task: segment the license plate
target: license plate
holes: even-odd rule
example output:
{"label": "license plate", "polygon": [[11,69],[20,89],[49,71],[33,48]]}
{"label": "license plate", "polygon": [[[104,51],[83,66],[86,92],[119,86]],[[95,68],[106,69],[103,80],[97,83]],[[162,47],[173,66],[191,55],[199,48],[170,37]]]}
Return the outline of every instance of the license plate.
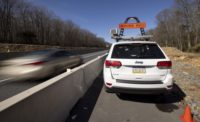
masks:
{"label": "license plate", "polygon": [[132,72],[135,74],[142,74],[146,73],[146,69],[144,68],[133,68]]}

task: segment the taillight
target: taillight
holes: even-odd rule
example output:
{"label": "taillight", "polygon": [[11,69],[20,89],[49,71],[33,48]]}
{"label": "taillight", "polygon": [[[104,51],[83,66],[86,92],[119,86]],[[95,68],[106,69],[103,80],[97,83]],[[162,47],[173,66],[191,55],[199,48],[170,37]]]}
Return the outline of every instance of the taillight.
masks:
{"label": "taillight", "polygon": [[112,86],[112,83],[106,83],[107,86]]}
{"label": "taillight", "polygon": [[122,65],[120,61],[114,61],[106,60],[105,62],[105,66],[108,67],[121,67]]}
{"label": "taillight", "polygon": [[24,65],[42,65],[46,62],[44,61],[36,61],[38,62],[34,62],[26,64]]}
{"label": "taillight", "polygon": [[161,69],[170,69],[172,66],[172,62],[170,61],[161,61],[157,63],[157,67]]}

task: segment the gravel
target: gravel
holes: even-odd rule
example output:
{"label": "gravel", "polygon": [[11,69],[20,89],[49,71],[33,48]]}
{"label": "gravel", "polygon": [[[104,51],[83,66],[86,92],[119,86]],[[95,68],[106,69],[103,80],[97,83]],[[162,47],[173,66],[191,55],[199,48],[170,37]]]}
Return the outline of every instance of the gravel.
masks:
{"label": "gravel", "polygon": [[[198,71],[197,69],[192,66],[190,66],[186,64],[180,62],[174,61],[173,62],[173,74],[175,81],[175,82],[183,91],[186,95],[182,104],[186,105],[187,103],[191,108],[192,112],[195,118],[196,119],[200,121],[200,89],[200,79],[198,75],[197,77],[196,71]],[[193,68],[192,72],[184,71],[183,67],[186,67]]]}
{"label": "gravel", "polygon": [[168,48],[163,48],[172,61],[173,62],[173,66],[172,70],[175,82],[181,89],[185,94],[186,95],[184,99],[181,103],[184,107],[187,105],[189,105],[191,109],[193,116],[194,117],[196,121],[200,122],[200,66],[199,68],[200,62],[200,57],[198,54],[184,53],[177,49],[172,47],[166,47]]}

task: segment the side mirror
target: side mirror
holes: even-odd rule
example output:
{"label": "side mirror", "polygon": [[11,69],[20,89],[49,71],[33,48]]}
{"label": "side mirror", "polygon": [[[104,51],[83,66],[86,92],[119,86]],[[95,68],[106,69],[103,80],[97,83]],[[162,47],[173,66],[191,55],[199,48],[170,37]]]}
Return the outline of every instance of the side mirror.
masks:
{"label": "side mirror", "polygon": [[111,29],[110,31],[112,38],[114,36],[118,36],[118,29],[116,27],[115,29]]}

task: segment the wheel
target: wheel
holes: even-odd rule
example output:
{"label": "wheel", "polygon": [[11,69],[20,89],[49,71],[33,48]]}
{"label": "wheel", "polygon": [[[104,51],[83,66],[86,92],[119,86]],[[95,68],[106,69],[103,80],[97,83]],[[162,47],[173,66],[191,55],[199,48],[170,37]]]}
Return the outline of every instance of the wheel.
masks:
{"label": "wheel", "polygon": [[104,85],[104,90],[108,93],[112,93],[112,90],[108,88]]}

